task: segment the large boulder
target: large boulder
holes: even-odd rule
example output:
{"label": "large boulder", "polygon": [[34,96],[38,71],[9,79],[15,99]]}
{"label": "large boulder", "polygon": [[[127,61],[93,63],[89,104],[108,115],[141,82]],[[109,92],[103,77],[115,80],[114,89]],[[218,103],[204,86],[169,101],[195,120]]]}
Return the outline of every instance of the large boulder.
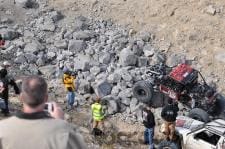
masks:
{"label": "large boulder", "polygon": [[90,64],[91,58],[89,56],[80,54],[75,58],[74,63],[74,68],[78,70],[86,71],[90,69]]}
{"label": "large boulder", "polygon": [[20,6],[18,7],[27,8],[32,8],[36,5],[37,5],[34,0],[15,0],[16,5]]}
{"label": "large boulder", "polygon": [[8,29],[2,29],[4,30],[0,30],[0,31],[2,35],[5,40],[13,40],[20,37],[20,33],[14,30]]}
{"label": "large boulder", "polygon": [[89,82],[86,80],[83,79],[79,80],[79,84],[78,81],[76,85],[75,83],[76,88],[78,89],[78,93],[83,95],[84,94],[90,93],[91,91],[91,86]]}
{"label": "large boulder", "polygon": [[118,99],[116,97],[112,96],[104,96],[106,97],[102,98],[102,102],[104,103],[101,103],[107,106],[107,114],[111,115],[116,113],[119,112]]}
{"label": "large boulder", "polygon": [[108,95],[111,94],[112,87],[111,84],[106,81],[102,81],[98,83],[97,84],[95,88],[95,92],[99,97],[103,97]]}
{"label": "large boulder", "polygon": [[73,33],[73,38],[79,40],[89,40],[95,36],[95,33],[93,31],[89,30],[84,30],[86,31],[78,31]]}
{"label": "large boulder", "polygon": [[68,49],[69,51],[77,53],[85,49],[86,49],[87,45],[85,42],[86,41],[80,40],[70,40],[69,42]]}
{"label": "large boulder", "polygon": [[123,66],[132,66],[136,65],[137,60],[137,56],[135,55],[134,54],[130,49],[126,48],[125,48],[120,52],[119,57],[119,63]]}
{"label": "large boulder", "polygon": [[24,52],[28,53],[32,53],[37,54],[39,51],[44,50],[44,46],[42,46],[42,44],[37,40],[33,40],[32,42],[25,45]]}

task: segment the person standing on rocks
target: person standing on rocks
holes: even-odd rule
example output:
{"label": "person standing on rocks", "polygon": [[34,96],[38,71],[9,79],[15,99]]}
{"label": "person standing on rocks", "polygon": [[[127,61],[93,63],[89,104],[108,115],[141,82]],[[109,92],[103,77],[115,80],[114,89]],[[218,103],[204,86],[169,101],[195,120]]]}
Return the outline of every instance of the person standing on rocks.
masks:
{"label": "person standing on rocks", "polygon": [[27,76],[22,82],[22,91],[19,98],[23,105],[23,110],[15,115],[7,119],[0,121],[0,148],[15,149],[70,149],[86,149],[86,146],[81,135],[77,131],[75,127],[64,121],[64,114],[61,108],[54,102],[51,104],[52,108],[47,112],[44,111],[46,103],[48,100],[47,85],[46,81],[42,78],[38,76]]}
{"label": "person standing on rocks", "polygon": [[63,83],[67,92],[67,100],[68,110],[72,110],[73,109],[73,105],[75,101],[75,78],[76,80],[75,74],[72,73],[69,69],[65,68],[64,70],[63,79]]}
{"label": "person standing on rocks", "polygon": [[96,97],[95,101],[94,102],[91,106],[92,115],[93,121],[93,132],[94,134],[97,128],[98,130],[98,125],[102,131],[103,130],[104,120],[104,112],[103,107],[100,103],[101,99],[100,101],[100,97]]}
{"label": "person standing on rocks", "polygon": [[161,118],[162,117],[164,121],[163,126],[162,124],[164,131],[163,129],[163,133],[165,134],[167,140],[173,141],[172,140],[174,139],[175,129],[175,125],[176,117],[178,116],[178,112],[179,110],[178,105],[177,103],[173,103],[173,99],[169,98],[168,100],[168,104],[167,105],[163,107],[161,114]]}
{"label": "person standing on rocks", "polygon": [[153,139],[154,137],[154,131],[155,123],[155,119],[154,115],[151,110],[151,107],[147,106],[143,109],[143,123],[145,127],[144,136],[144,142],[145,144],[149,144],[149,146],[150,144],[149,149],[153,149],[154,147]]}
{"label": "person standing on rocks", "polygon": [[4,49],[5,41],[0,33],[0,49]]}
{"label": "person standing on rocks", "polygon": [[8,116],[10,114],[9,111],[8,102],[9,104],[8,100],[9,96],[9,85],[13,86],[14,88],[15,93],[18,94],[20,93],[20,91],[16,83],[12,77],[8,77],[7,75],[8,75],[7,69],[6,68],[8,67],[0,66],[0,83],[1,85],[0,98],[4,99],[5,104],[5,108],[2,109],[2,113],[6,116]]}

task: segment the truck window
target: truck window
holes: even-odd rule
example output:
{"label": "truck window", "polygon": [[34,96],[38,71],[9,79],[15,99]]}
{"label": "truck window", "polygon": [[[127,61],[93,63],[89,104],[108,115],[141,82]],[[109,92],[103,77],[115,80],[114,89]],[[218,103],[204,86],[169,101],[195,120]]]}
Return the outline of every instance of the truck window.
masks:
{"label": "truck window", "polygon": [[206,130],[204,131],[203,131],[195,135],[195,139],[200,139],[206,142],[215,146],[216,146],[220,138],[220,136],[216,134],[210,132]]}

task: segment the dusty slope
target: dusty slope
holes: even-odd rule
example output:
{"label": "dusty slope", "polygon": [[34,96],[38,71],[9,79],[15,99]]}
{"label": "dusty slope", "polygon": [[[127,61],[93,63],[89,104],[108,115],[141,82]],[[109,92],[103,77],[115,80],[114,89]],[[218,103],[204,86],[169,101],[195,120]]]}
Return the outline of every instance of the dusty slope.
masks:
{"label": "dusty slope", "polygon": [[[159,40],[159,47],[163,48],[167,45],[171,45],[169,49],[170,53],[176,52],[185,54],[190,58],[195,58],[198,62],[197,68],[202,70],[204,72],[204,76],[212,78],[208,81],[218,77],[215,82],[225,91],[223,78],[225,74],[225,69],[224,65],[225,61],[225,30],[224,32],[225,24],[225,1],[223,0],[214,1],[206,0],[172,0],[174,1],[154,0],[51,0],[50,4],[57,9],[62,10],[68,16],[73,16],[79,14],[87,16],[91,16],[96,18],[111,19],[120,24],[125,25],[138,31],[143,31],[148,30],[155,34],[157,39]],[[207,13],[211,10],[214,14]]]}

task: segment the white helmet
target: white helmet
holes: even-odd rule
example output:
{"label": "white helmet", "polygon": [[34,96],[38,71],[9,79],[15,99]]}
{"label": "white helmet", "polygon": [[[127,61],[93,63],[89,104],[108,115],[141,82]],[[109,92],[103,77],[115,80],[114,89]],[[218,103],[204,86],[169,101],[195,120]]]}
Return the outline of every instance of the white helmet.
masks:
{"label": "white helmet", "polygon": [[3,64],[3,66],[11,66],[11,63],[8,61],[4,61]]}

